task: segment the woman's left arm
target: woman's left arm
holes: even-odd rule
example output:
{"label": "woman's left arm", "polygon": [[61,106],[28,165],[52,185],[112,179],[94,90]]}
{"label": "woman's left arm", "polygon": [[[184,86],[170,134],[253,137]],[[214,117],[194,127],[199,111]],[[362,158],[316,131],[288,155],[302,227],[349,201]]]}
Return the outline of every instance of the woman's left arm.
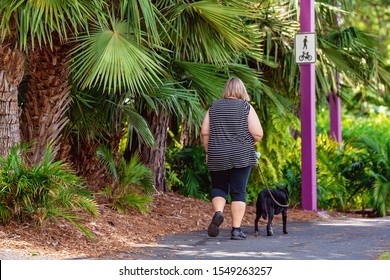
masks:
{"label": "woman's left arm", "polygon": [[255,143],[259,141],[263,138],[263,130],[259,119],[253,107],[249,103],[250,107],[250,108],[248,116],[248,128],[249,132],[253,138],[253,139]]}

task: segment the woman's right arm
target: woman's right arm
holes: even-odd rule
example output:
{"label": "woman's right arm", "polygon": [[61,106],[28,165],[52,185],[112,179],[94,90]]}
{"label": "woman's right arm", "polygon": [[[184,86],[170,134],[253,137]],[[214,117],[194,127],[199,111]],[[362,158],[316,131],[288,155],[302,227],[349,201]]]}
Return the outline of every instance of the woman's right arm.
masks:
{"label": "woman's right arm", "polygon": [[207,111],[205,116],[202,122],[201,131],[201,139],[204,146],[205,151],[207,154],[208,150],[208,145],[210,130],[209,115],[209,111]]}

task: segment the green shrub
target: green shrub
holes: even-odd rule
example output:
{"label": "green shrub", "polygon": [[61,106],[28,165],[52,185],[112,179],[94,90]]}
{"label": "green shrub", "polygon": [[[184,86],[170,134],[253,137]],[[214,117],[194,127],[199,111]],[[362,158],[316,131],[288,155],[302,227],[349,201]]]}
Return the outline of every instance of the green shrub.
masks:
{"label": "green shrub", "polygon": [[167,169],[167,180],[169,188],[182,194],[187,196],[200,198],[203,199],[207,199],[211,188],[211,181],[205,158],[205,153],[203,147],[198,147],[188,146],[183,148],[172,148],[168,149],[167,154],[166,171]]}
{"label": "green shrub", "polygon": [[108,172],[112,175],[113,183],[102,190],[101,194],[108,199],[111,204],[112,208],[122,213],[126,213],[127,207],[138,209],[142,213],[147,213],[149,210],[148,206],[152,201],[151,195],[154,189],[153,186],[153,171],[146,166],[140,163],[140,156],[137,154],[133,154],[128,164],[122,156],[117,163],[114,158],[110,149],[105,146],[101,146],[97,151],[97,155],[100,160],[106,167]]}
{"label": "green shrub", "polygon": [[6,224],[12,221],[21,222],[32,221],[40,225],[50,218],[63,217],[69,221],[81,230],[88,236],[93,237],[81,224],[81,217],[77,215],[75,210],[86,210],[94,217],[98,217],[97,204],[93,199],[90,192],[86,190],[83,180],[75,174],[66,163],[59,161],[54,161],[53,151],[49,147],[45,153],[44,158],[41,163],[29,165],[24,155],[28,150],[28,146],[14,146],[7,157],[0,158],[0,219],[2,223]]}
{"label": "green shrub", "polygon": [[[318,184],[319,202],[326,209],[336,209],[340,210],[357,209],[372,209],[372,215],[379,216],[384,216],[390,208],[390,160],[390,132],[388,128],[390,125],[390,115],[384,110],[371,110],[370,113],[360,117],[344,114],[343,117],[343,143],[339,149],[336,142],[331,142],[327,136],[319,136],[319,141],[317,145]],[[327,119],[321,114],[319,125],[323,125],[322,120]],[[325,114],[329,113],[325,110]]]}

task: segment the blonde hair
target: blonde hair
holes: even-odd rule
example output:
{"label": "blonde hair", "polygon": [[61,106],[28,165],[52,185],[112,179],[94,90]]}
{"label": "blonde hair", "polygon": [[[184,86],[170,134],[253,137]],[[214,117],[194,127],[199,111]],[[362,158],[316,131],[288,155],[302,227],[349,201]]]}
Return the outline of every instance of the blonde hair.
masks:
{"label": "blonde hair", "polygon": [[250,99],[245,86],[243,82],[238,78],[229,78],[225,85],[225,87],[223,93],[223,98],[237,98],[249,101]]}

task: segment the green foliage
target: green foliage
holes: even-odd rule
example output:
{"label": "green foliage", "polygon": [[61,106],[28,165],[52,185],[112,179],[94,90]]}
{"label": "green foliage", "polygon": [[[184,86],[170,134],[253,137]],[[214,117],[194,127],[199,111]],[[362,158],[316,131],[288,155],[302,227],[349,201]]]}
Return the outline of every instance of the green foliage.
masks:
{"label": "green foliage", "polygon": [[390,114],[381,107],[372,107],[368,114],[358,119],[351,119],[346,123],[347,127],[345,137],[352,145],[365,150],[365,157],[370,167],[368,173],[367,177],[370,178],[369,192],[367,206],[373,208],[374,214],[384,216],[390,208],[390,186],[389,182],[390,174],[390,134],[389,130],[390,122]]}
{"label": "green foliage", "polygon": [[211,188],[211,183],[208,169],[207,168],[204,151],[202,147],[195,147],[189,146],[182,148],[171,148],[167,150],[167,156],[166,169],[168,170],[167,177],[167,183],[170,189],[177,191],[185,195],[198,198],[205,199],[207,198]]}
{"label": "green foliage", "polygon": [[142,91],[154,84],[152,81],[159,82],[159,76],[163,71],[157,55],[146,48],[141,47],[133,36],[126,23],[113,19],[111,22],[95,28],[89,33],[84,36],[78,36],[79,43],[73,52],[74,62],[71,69],[75,70],[75,79],[80,85],[82,89],[93,87],[96,85],[105,88],[111,93],[119,91],[123,88],[134,91]]}
{"label": "green foliage", "polygon": [[69,221],[85,233],[89,237],[93,237],[81,224],[81,217],[77,215],[75,210],[83,209],[88,212],[94,217],[98,217],[97,205],[85,187],[82,180],[74,173],[66,163],[59,161],[54,161],[53,151],[49,148],[45,152],[43,161],[37,164],[29,165],[27,160],[24,155],[28,150],[28,146],[15,146],[10,151],[8,156],[0,159],[0,221],[5,224],[11,221],[23,222],[26,221],[33,221],[39,225],[41,225],[49,218],[63,217]]}
{"label": "green foliage", "polygon": [[[55,1],[25,1],[5,0],[0,2],[0,12],[2,16],[0,23],[0,31],[1,39],[8,35],[16,36],[19,39],[14,42],[19,44],[21,49],[27,52],[30,49],[44,46],[44,45],[52,47],[56,36],[60,37],[62,41],[67,40],[70,34],[76,34],[81,30],[88,29],[88,22],[98,15],[102,16],[103,13],[101,9],[102,5],[101,1],[96,0],[88,1],[75,1],[71,0]],[[18,28],[14,28],[13,24],[17,25]]]}
{"label": "green foliage", "polygon": [[[390,134],[388,128],[390,124],[390,116],[383,107],[372,107],[372,109],[367,108],[361,116],[343,114],[343,133],[344,141],[341,145],[330,139],[327,132],[329,125],[329,110],[321,110],[318,116],[316,153],[317,165],[317,206],[321,209],[345,211],[359,209],[372,209],[372,215],[379,216],[385,216],[390,208],[389,168],[390,158]],[[265,137],[260,146],[262,154],[260,161],[261,166],[269,186],[274,187],[287,187],[290,194],[290,205],[298,205],[301,201],[301,145],[299,136],[296,141],[289,137],[288,132],[282,133],[283,123],[273,122],[272,136]],[[254,167],[248,186],[248,202],[254,201],[257,195],[265,186],[258,171]]]}
{"label": "green foliage", "polygon": [[374,209],[374,215],[385,216],[390,208],[390,180],[389,182],[390,174],[390,142],[379,142],[377,135],[368,135],[361,138],[356,144],[358,146],[362,146],[366,148],[366,156],[367,160],[370,164],[370,169],[367,177],[372,178],[372,184],[369,185],[370,191],[368,205]]}
{"label": "green foliage", "polygon": [[154,189],[153,186],[153,171],[146,166],[140,163],[140,158],[139,154],[133,154],[128,164],[122,156],[117,162],[114,158],[110,149],[105,146],[101,146],[97,151],[97,155],[99,159],[106,167],[108,172],[112,175],[113,181],[111,185],[107,186],[102,190],[101,194],[108,199],[114,209],[125,214],[128,207],[137,209],[142,213],[147,213],[149,210],[148,206],[152,201],[151,195]]}
{"label": "green foliage", "polygon": [[[298,119],[291,114],[284,113],[283,118],[281,118],[277,111],[270,110],[269,115],[266,122],[262,124],[265,128],[263,140],[257,145],[257,150],[260,151],[261,155],[259,162],[268,185],[273,186],[278,185],[283,186],[290,185],[289,190],[294,200],[295,194],[300,193],[300,191],[291,188],[296,184],[288,180],[294,180],[291,176],[296,177],[293,173],[301,171],[290,168],[294,168],[295,164],[300,162],[300,148],[299,143],[292,136],[291,132],[298,128]],[[253,167],[250,179],[247,186],[247,201],[251,203],[256,201],[259,192],[266,187],[260,175],[257,167]],[[294,160],[290,162],[288,161],[293,158],[298,160],[298,162]]]}
{"label": "green foliage", "polygon": [[336,141],[332,141],[327,135],[321,134],[317,139],[317,189],[318,207],[324,209],[334,209],[342,211],[346,208],[347,193],[353,189],[357,192],[364,186],[365,175],[364,158],[362,158],[362,151],[355,149],[349,145],[346,145],[340,149],[338,143]]}
{"label": "green foliage", "polygon": [[282,173],[283,175],[280,181],[276,183],[276,187],[287,188],[289,192],[289,202],[293,207],[301,204],[301,187],[302,183],[301,168],[301,158],[300,149],[296,147],[296,148],[292,149],[290,153],[286,158],[286,161],[282,169]]}
{"label": "green foliage", "polygon": [[373,34],[375,34],[375,40],[379,42],[380,47],[379,49],[387,55],[388,61],[390,57],[390,37],[388,36],[390,28],[390,6],[388,0],[354,0],[353,3],[355,7],[355,10],[360,12],[355,13],[348,19],[351,25],[355,25],[360,29],[365,31],[369,31]]}
{"label": "green foliage", "polygon": [[[319,204],[326,209],[336,209],[340,210],[353,209],[364,209],[369,208],[373,209],[372,215],[380,216],[384,216],[390,208],[390,189],[389,184],[390,140],[390,134],[388,128],[390,124],[390,118],[388,113],[384,110],[368,110],[369,114],[365,113],[362,117],[344,114],[343,119],[343,132],[344,142],[339,149],[337,143],[329,140],[327,136],[320,136],[317,151]],[[323,116],[319,118],[321,127]],[[329,113],[325,110],[325,114]]]}

